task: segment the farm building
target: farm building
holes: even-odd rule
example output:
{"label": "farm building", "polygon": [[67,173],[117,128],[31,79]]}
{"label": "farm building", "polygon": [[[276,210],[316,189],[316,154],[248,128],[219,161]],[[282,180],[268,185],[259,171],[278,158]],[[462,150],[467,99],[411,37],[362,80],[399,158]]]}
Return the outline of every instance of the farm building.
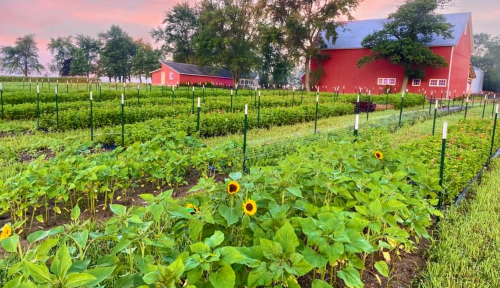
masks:
{"label": "farm building", "polygon": [[476,78],[475,77],[472,81],[472,87],[469,82],[467,86],[467,91],[469,91],[475,94],[479,94],[483,92],[483,90],[484,78],[485,74],[483,70],[477,67],[473,67]]}
{"label": "farm building", "polygon": [[160,61],[161,65],[161,68],[154,71],[150,72],[153,85],[174,85],[188,83],[200,84],[205,84],[209,83],[216,86],[233,86],[233,81],[231,73],[225,69],[221,68],[209,67],[173,62]]}
{"label": "farm building", "polygon": [[[404,72],[402,68],[382,60],[370,63],[361,68],[356,65],[359,59],[370,53],[369,49],[363,48],[361,44],[364,38],[375,31],[382,29],[387,20],[365,20],[348,22],[345,27],[338,29],[338,38],[334,43],[325,37],[325,31],[322,36],[327,46],[321,52],[330,56],[323,63],[324,75],[317,85],[323,90],[331,91],[335,87],[340,87],[340,92],[345,87],[345,93],[353,93],[361,88],[370,90],[375,93],[390,86],[392,92],[401,91],[404,78]],[[435,95],[450,92],[451,95],[464,93],[467,88],[471,55],[473,51],[473,41],[472,20],[470,12],[444,15],[449,23],[453,25],[452,38],[435,37],[428,45],[433,52],[443,57],[449,64],[447,68],[426,69],[426,79],[409,79],[407,89],[414,94],[425,90],[429,96],[432,90]],[[314,69],[317,64],[313,62],[310,68]]]}

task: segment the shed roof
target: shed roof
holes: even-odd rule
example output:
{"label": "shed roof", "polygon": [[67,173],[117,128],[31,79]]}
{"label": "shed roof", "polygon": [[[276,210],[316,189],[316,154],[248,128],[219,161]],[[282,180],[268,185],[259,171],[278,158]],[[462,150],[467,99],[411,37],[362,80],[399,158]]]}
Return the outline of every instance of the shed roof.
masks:
{"label": "shed roof", "polygon": [[[321,35],[327,46],[327,49],[359,49],[363,48],[361,44],[364,38],[375,31],[383,29],[383,25],[389,20],[385,19],[375,19],[371,20],[351,21],[346,23],[345,27],[337,28],[338,38],[334,45],[330,39],[326,39],[325,32],[324,30]],[[449,23],[453,25],[452,38],[445,39],[441,36],[435,36],[432,42],[431,42],[426,45],[430,47],[443,46],[455,46],[459,43],[461,36],[465,30],[471,17],[471,13],[458,13],[454,14],[446,14],[444,15]]]}
{"label": "shed roof", "polygon": [[169,67],[175,71],[180,74],[189,75],[205,76],[223,78],[232,78],[232,73],[227,70],[223,68],[209,67],[205,66],[201,66],[190,64],[181,63],[165,61],[159,61],[163,64]]}

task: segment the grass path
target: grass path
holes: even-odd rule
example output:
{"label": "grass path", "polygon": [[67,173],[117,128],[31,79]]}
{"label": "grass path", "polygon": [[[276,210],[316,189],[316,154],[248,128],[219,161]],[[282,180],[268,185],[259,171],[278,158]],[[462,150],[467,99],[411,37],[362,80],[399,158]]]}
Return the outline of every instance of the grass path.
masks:
{"label": "grass path", "polygon": [[423,288],[443,288],[447,287],[460,288],[479,288],[500,287],[500,200],[500,160],[495,161],[492,171],[486,174],[481,185],[477,188],[473,199],[465,202],[457,208],[451,209],[446,215],[446,219],[439,224],[439,240],[429,249],[429,258],[426,269],[418,283],[413,286]]}

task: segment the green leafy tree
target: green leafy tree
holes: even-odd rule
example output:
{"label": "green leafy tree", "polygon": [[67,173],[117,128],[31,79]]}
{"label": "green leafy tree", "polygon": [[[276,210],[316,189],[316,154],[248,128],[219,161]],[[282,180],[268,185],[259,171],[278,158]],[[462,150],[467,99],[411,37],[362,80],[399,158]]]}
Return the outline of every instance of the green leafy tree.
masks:
{"label": "green leafy tree", "polygon": [[74,47],[72,36],[62,37],[52,38],[47,46],[48,50],[52,53],[53,59],[48,69],[52,72],[57,72],[61,76],[68,76],[70,72],[71,60],[72,57],[71,52]]}
{"label": "green leafy tree", "polygon": [[100,55],[104,72],[110,79],[113,78],[122,81],[129,79],[131,74],[132,60],[136,52],[136,46],[132,38],[120,27],[116,25],[112,25],[106,32],[100,33],[99,37],[103,44]]}
{"label": "green leafy tree", "polygon": [[85,74],[88,79],[90,74],[95,72],[96,67],[99,55],[101,45],[98,39],[93,38],[89,36],[78,34],[75,38],[76,43],[76,47],[77,47],[83,52],[85,59],[86,64],[81,67],[85,70]]}
{"label": "green leafy tree", "polygon": [[293,65],[292,61],[289,58],[288,51],[285,46],[285,41],[283,33],[279,28],[269,25],[267,23],[259,25],[259,58],[260,62],[259,73],[260,78],[259,79],[261,85],[267,85],[271,84],[278,85],[283,85],[287,84]]}
{"label": "green leafy tree", "polygon": [[195,63],[195,50],[193,40],[196,36],[198,32],[198,16],[195,9],[190,6],[188,2],[176,3],[172,8],[164,13],[164,18],[161,26],[156,29],[153,29],[150,34],[157,43],[162,42],[161,52],[165,55],[171,55],[173,60],[173,61],[183,63]]}
{"label": "green leafy tree", "polygon": [[18,73],[23,74],[26,78],[30,73],[35,72],[40,73],[44,69],[43,65],[39,63],[38,49],[34,34],[30,34],[17,38],[14,46],[2,46],[0,50],[1,54],[0,61],[2,70],[6,71],[8,73]]}
{"label": "green leafy tree", "polygon": [[305,83],[306,89],[310,90],[311,70],[310,68],[312,59],[320,54],[320,50],[325,44],[321,35],[322,31],[326,31],[326,37],[334,41],[337,36],[336,29],[344,25],[344,21],[353,19],[352,13],[358,6],[361,0],[271,0],[267,2],[267,11],[274,23],[278,23],[282,28],[285,34],[287,46],[296,61],[304,61],[305,65]]}
{"label": "green leafy tree", "polygon": [[474,40],[476,50],[471,60],[472,64],[477,67],[482,69],[485,73],[484,83],[483,88],[485,91],[500,92],[500,36],[492,37],[488,34],[481,33],[474,36]]}
{"label": "green leafy tree", "polygon": [[232,73],[234,82],[237,83],[242,75],[246,74],[256,66],[257,58],[255,51],[256,26],[254,24],[258,18],[260,10],[252,0],[203,0],[200,4],[199,29],[199,33],[195,38],[195,44],[196,58],[199,65],[222,66],[229,69]]}
{"label": "green leafy tree", "polygon": [[87,75],[88,67],[87,59],[85,53],[85,51],[77,47],[73,47],[71,50],[71,58],[70,75],[73,76],[85,76]]}
{"label": "green leafy tree", "polygon": [[137,47],[137,52],[132,61],[132,75],[139,78],[140,83],[142,83],[142,76],[144,76],[146,80],[149,78],[149,72],[153,71],[161,66],[159,62],[160,56],[160,51],[156,50],[148,43],[144,43],[142,39],[140,39],[135,42]]}
{"label": "green leafy tree", "polygon": [[426,44],[432,41],[435,36],[441,36],[445,38],[451,38],[452,25],[447,22],[445,16],[435,13],[440,6],[440,2],[436,0],[407,0],[404,4],[399,7],[397,11],[389,15],[388,20],[381,31],[376,31],[364,39],[362,43],[363,47],[371,49],[372,53],[362,58],[358,61],[358,67],[362,67],[371,62],[379,60],[386,60],[393,64],[401,66],[404,70],[404,79],[402,87],[402,91],[406,90],[409,78],[426,78],[425,70],[428,68],[448,67],[448,64],[444,58],[438,55],[434,54]]}

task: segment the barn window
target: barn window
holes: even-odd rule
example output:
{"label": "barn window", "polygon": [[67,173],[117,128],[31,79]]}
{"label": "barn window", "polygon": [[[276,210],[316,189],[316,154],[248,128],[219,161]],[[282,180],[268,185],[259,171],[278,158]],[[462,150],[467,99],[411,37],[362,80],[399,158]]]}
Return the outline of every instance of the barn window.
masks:
{"label": "barn window", "polygon": [[174,73],[171,72],[169,76],[170,78],[170,80],[174,80]]}
{"label": "barn window", "polygon": [[396,85],[396,78],[378,78],[378,85],[389,85],[393,86]]}
{"label": "barn window", "polygon": [[447,85],[447,80],[445,79],[431,79],[429,83],[429,86],[432,87],[446,87]]}
{"label": "barn window", "polygon": [[421,86],[421,79],[413,79],[412,87],[413,86]]}

